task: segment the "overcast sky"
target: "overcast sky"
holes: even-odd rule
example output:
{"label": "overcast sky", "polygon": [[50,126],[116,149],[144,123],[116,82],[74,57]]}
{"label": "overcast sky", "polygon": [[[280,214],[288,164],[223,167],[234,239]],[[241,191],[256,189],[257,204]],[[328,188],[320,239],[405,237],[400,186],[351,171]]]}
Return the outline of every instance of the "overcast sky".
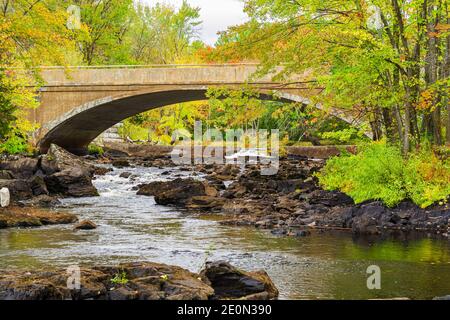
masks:
{"label": "overcast sky", "polygon": [[[243,4],[241,0],[187,0],[190,5],[196,7],[200,7],[201,20],[203,21],[201,33],[201,40],[210,45],[214,45],[218,37],[216,32],[226,30],[228,26],[239,24],[246,21],[247,17],[243,10]],[[145,0],[148,4],[153,4],[160,2],[171,4],[177,7],[181,5],[183,0]]]}

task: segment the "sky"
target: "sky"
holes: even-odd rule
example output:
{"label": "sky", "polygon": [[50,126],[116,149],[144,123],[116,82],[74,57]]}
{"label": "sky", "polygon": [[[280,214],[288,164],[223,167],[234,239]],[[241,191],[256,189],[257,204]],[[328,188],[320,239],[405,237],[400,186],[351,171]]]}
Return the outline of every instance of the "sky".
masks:
{"label": "sky", "polygon": [[[226,30],[228,26],[240,24],[247,20],[247,16],[243,11],[244,6],[242,0],[187,0],[190,5],[196,7],[200,7],[201,20],[203,21],[202,25],[202,29],[200,33],[200,37],[202,41],[210,45],[214,45],[218,37],[216,32]],[[167,3],[177,7],[181,6],[183,0],[145,0],[147,3],[152,4],[159,2]]]}

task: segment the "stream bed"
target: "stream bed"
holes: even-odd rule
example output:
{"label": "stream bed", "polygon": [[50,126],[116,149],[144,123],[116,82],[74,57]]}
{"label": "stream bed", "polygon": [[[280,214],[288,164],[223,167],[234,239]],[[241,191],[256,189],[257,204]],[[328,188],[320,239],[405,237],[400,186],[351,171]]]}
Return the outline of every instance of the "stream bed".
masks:
{"label": "stream bed", "polygon": [[[115,170],[104,176],[98,176],[94,182],[101,197],[63,200],[60,209],[79,215],[80,220],[87,219],[94,221],[98,226],[97,230],[85,231],[73,231],[73,225],[51,226],[34,229],[10,229],[0,230],[0,269],[24,269],[67,267],[71,265],[114,265],[121,262],[150,261],[176,265],[198,272],[206,260],[225,260],[246,270],[265,269],[280,290],[280,299],[361,299],[407,297],[414,299],[429,299],[450,294],[450,241],[411,234],[394,237],[379,238],[356,237],[346,232],[313,232],[309,237],[293,238],[276,236],[265,230],[219,225],[221,216],[192,216],[174,208],[156,205],[152,197],[138,196],[133,188],[139,184],[159,180],[191,176],[191,172],[181,171],[176,168],[153,168],[135,167]],[[369,276],[366,271],[372,264],[381,268],[381,290],[368,290],[366,282]],[[130,178],[121,178],[120,173],[129,172],[133,174]]]}

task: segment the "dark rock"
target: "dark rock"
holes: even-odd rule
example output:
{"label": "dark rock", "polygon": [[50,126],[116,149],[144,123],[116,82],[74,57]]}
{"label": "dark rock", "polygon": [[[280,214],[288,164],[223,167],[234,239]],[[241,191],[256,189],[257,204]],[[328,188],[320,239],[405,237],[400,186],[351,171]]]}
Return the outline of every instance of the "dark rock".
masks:
{"label": "dark rock", "polygon": [[316,204],[321,204],[328,207],[332,207],[346,205],[350,205],[354,203],[350,197],[343,193],[336,191],[315,190],[307,196],[307,201],[311,204],[315,205]]}
{"label": "dark rock", "polygon": [[192,197],[199,196],[208,196],[213,197],[217,196],[217,190],[207,183],[190,178],[188,179],[177,179],[165,182],[155,182],[142,187],[138,193],[142,195],[154,195],[156,203],[162,205],[179,205],[184,206]]}
{"label": "dark rock", "polygon": [[372,203],[364,204],[355,209],[353,213],[354,217],[352,223],[352,231],[357,234],[375,234],[379,233],[378,227],[380,219],[388,213],[388,209],[380,202],[374,202]]}
{"label": "dark rock", "polygon": [[130,164],[128,160],[122,159],[118,159],[120,160],[114,160],[112,163],[113,166],[117,168],[131,167],[130,166]]}
{"label": "dark rock", "polygon": [[74,229],[79,230],[92,230],[97,228],[97,225],[93,222],[89,220],[84,220],[75,225]]}
{"label": "dark rock", "polygon": [[35,175],[28,181],[32,190],[33,195],[35,196],[44,195],[48,195],[49,193],[46,186],[44,179],[41,176]]}
{"label": "dark rock", "polygon": [[18,201],[22,200],[29,199],[33,196],[33,192],[30,185],[28,181],[16,179],[17,180],[0,180],[0,189],[3,188],[8,188],[10,192],[12,202],[13,201]]}
{"label": "dark rock", "polygon": [[10,180],[15,179],[15,177],[13,173],[11,172],[13,171],[5,170],[0,170],[0,180]]}
{"label": "dark rock", "polygon": [[28,207],[52,208],[55,207],[61,204],[61,202],[55,197],[50,196],[46,195],[40,195],[34,197],[29,200],[20,201],[19,204]]}
{"label": "dark rock", "polygon": [[85,175],[92,177],[95,170],[93,166],[89,164],[80,157],[76,156],[72,154],[60,147],[56,145],[52,144],[49,149],[46,155],[43,155],[40,160],[40,167],[45,175],[51,175],[60,172],[77,168],[84,172]]}
{"label": "dark rock", "polygon": [[103,176],[110,172],[114,171],[113,170],[112,168],[100,167],[96,166],[95,168],[94,166],[94,173],[92,173],[96,176]]}
{"label": "dark rock", "polygon": [[91,177],[88,172],[80,168],[75,167],[58,172],[44,178],[48,191],[52,194],[70,197],[83,197],[98,196],[98,192],[94,186],[93,186]]}
{"label": "dark rock", "polygon": [[38,159],[30,158],[20,158],[16,160],[6,161],[0,163],[0,170],[6,170],[13,174],[14,177],[18,179],[27,179],[33,176],[38,169]]}
{"label": "dark rock", "polygon": [[219,261],[217,262],[210,262],[206,263],[205,267],[200,273],[201,278],[206,282],[210,284],[214,290],[214,294],[216,299],[231,298],[247,298],[257,294],[264,294],[260,296],[269,299],[273,299],[278,297],[278,290],[268,276],[264,271],[252,272],[246,272],[239,270],[228,263],[223,261]]}
{"label": "dark rock", "polygon": [[120,174],[120,178],[124,178],[126,179],[131,178],[129,177],[133,175],[133,174],[129,172],[124,172]]}

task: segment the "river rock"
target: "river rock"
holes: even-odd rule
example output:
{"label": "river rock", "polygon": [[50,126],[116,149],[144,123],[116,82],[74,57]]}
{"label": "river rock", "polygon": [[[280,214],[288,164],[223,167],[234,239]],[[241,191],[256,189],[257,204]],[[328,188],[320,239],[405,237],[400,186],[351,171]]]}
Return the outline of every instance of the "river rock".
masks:
{"label": "river rock", "polygon": [[128,160],[124,159],[120,159],[118,160],[114,160],[112,163],[113,166],[117,168],[131,167],[130,166],[130,164]]}
{"label": "river rock", "polygon": [[49,194],[47,187],[43,178],[43,177],[36,175],[29,179],[28,182],[29,184],[31,189],[34,196],[47,195]]}
{"label": "river rock", "polygon": [[21,201],[19,200],[29,199],[33,197],[33,192],[30,185],[27,180],[17,179],[13,179],[15,180],[0,180],[0,188],[8,188],[10,192],[10,197],[12,202]]}
{"label": "river rock", "polygon": [[13,173],[11,172],[13,171],[7,170],[0,170],[0,180],[10,180],[15,179],[15,177]]}
{"label": "river rock", "polygon": [[75,225],[74,229],[79,230],[92,230],[97,228],[97,225],[93,222],[89,220],[84,220]]}
{"label": "river rock", "polygon": [[36,196],[28,200],[23,200],[18,202],[19,205],[26,207],[50,208],[52,208],[57,206],[61,204],[61,203],[56,197],[47,195],[45,195],[45,194],[43,195]]}
{"label": "river rock", "polygon": [[98,192],[92,183],[92,179],[87,171],[77,167],[73,167],[53,174],[44,178],[47,188],[50,194],[58,195],[68,197],[86,197],[99,196]]}
{"label": "river rock", "polygon": [[199,210],[218,211],[222,208],[224,204],[226,199],[220,197],[202,196],[194,196],[189,199],[186,205],[186,208],[194,210]]}
{"label": "river rock", "polygon": [[0,162],[0,170],[4,170],[8,171],[17,179],[27,179],[33,176],[38,169],[38,159],[32,158],[19,158],[19,159]]}
{"label": "river rock", "polygon": [[95,170],[95,168],[80,157],[74,155],[60,147],[52,143],[46,155],[43,155],[40,160],[40,167],[45,175],[52,175],[52,174],[72,169],[77,168],[84,172],[84,174],[92,177]]}
{"label": "river rock", "polygon": [[130,178],[133,174],[129,172],[124,172],[120,174],[120,178],[124,178],[126,179]]}
{"label": "river rock", "polygon": [[186,205],[192,197],[203,196],[216,197],[218,194],[217,190],[206,182],[195,180],[191,178],[185,179],[177,178],[177,179],[165,182],[154,182],[147,185],[143,185],[137,193],[141,195],[153,195],[157,204],[164,205],[177,205],[182,206]]}
{"label": "river rock", "polygon": [[94,169],[94,175],[97,176],[103,176],[110,172],[114,171],[113,170],[112,168],[103,167],[95,166]]}
{"label": "river rock", "polygon": [[378,234],[379,232],[378,228],[379,224],[380,218],[386,215],[388,209],[380,202],[374,202],[362,205],[352,211],[354,216],[352,223],[352,229],[353,233],[358,234]]}
{"label": "river rock", "polygon": [[278,297],[279,292],[265,271],[250,272],[242,271],[223,261],[218,261],[216,262],[207,262],[204,269],[200,273],[202,280],[211,285],[214,290],[214,297],[218,299],[236,298],[253,299],[258,299],[262,300],[267,299],[274,299]]}
{"label": "river rock", "polygon": [[[210,286],[198,279],[197,275],[179,267],[148,262],[123,264],[113,267],[81,268],[81,289],[69,289],[67,285],[68,275],[66,270],[25,272],[0,272],[0,300],[207,300],[213,296],[214,291]],[[123,283],[114,283],[113,279],[118,275],[124,275]]]}
{"label": "river rock", "polygon": [[10,207],[6,208],[0,208],[0,228],[25,227],[36,227],[45,225],[64,224],[68,224],[73,223],[77,221],[77,217],[73,214],[57,212],[42,209],[34,208],[29,208]]}

